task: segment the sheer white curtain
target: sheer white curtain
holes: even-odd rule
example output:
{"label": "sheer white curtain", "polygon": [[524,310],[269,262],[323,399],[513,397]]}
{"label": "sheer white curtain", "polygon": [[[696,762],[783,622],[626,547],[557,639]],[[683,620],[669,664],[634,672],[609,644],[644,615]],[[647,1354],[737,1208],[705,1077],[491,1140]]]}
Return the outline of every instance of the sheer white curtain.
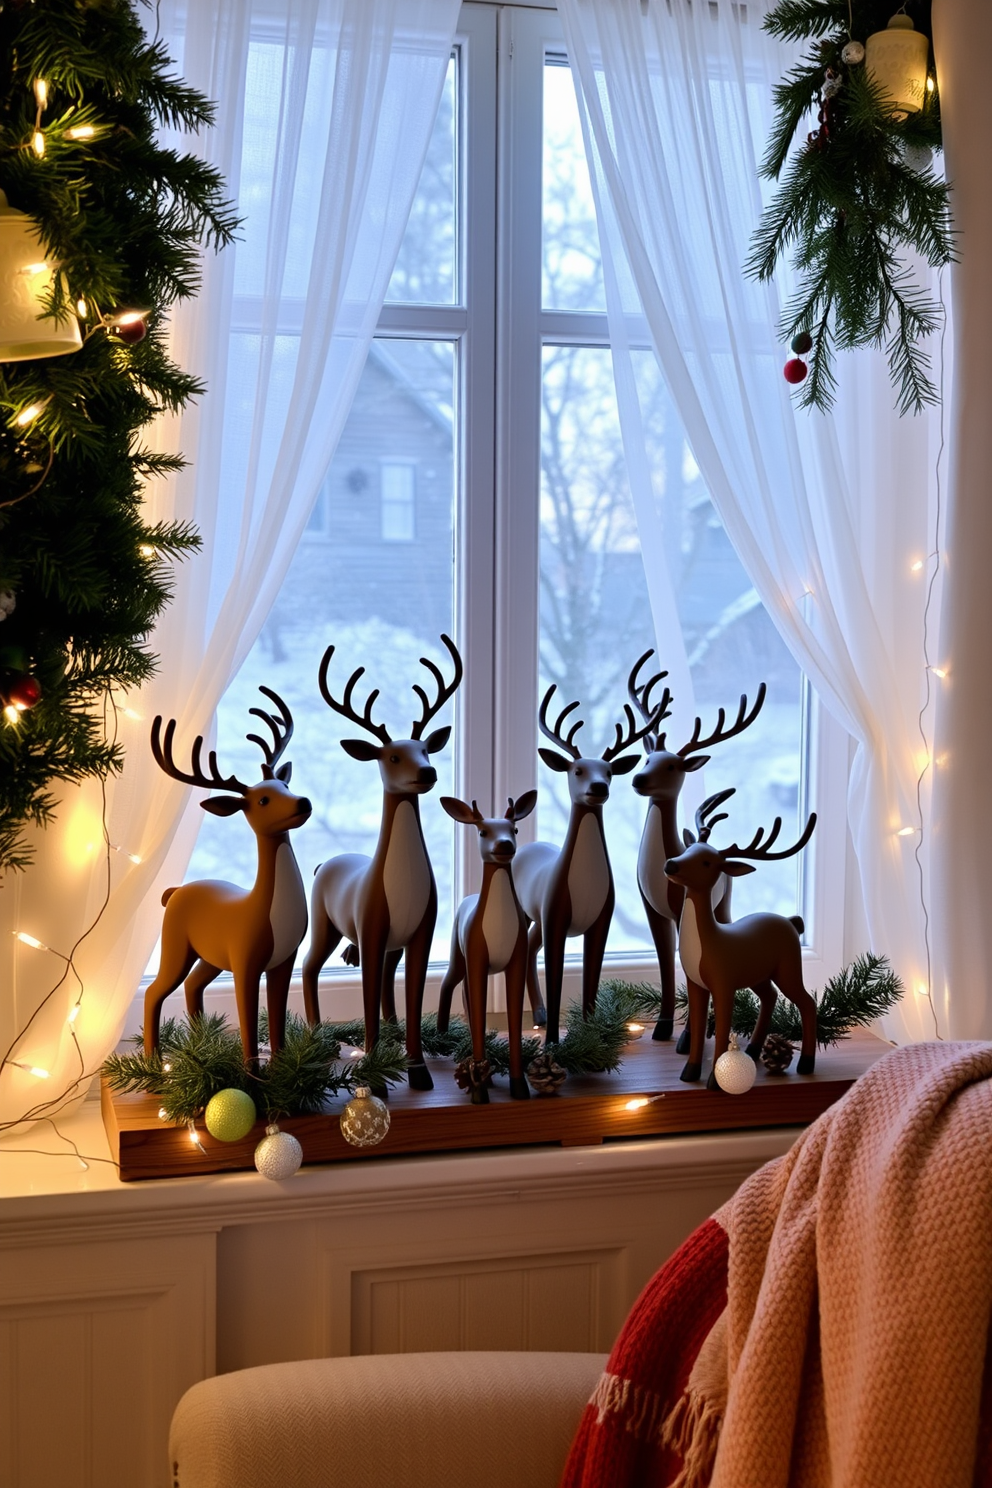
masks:
{"label": "sheer white curtain", "polygon": [[[150,515],[190,518],[203,536],[203,552],[175,571],[176,597],[153,638],[160,672],[141,694],[116,698],[116,724],[127,753],[124,775],[107,786],[107,849],[98,787],[66,792],[56,825],[37,839],[37,864],[3,894],[0,974],[12,991],[0,1010],[0,1047],[16,1044],[0,1086],[0,1119],[9,1120],[69,1086],[83,1068],[92,1072],[115,1042],[158,931],[162,885],[181,881],[202,813],[186,809],[188,791],[165,778],[152,761],[147,734],[154,714],[177,717],[179,748],[209,729],[218,700],[254,641],[289,564],[348,413],[397,256],[434,122],[460,7],[454,0],[162,0],[156,20],[180,74],[217,102],[217,125],[191,145],[222,170],[244,221],[240,242],[219,257],[205,259],[202,294],[173,316],[173,345],[178,364],[204,378],[209,392],[194,408],[157,429],[162,448],[181,449],[191,464],[178,479],[149,488]],[[108,907],[74,958],[84,990],[77,1017],[67,1022],[81,985],[71,973],[56,987],[65,955],[99,911],[109,887]],[[15,939],[24,930],[52,950],[38,950]]]}
{"label": "sheer white curtain", "polygon": [[[609,319],[625,443],[638,443],[637,379],[628,341],[631,316],[642,313],[693,451],[726,529],[776,626],[823,701],[857,742],[847,800],[872,948],[889,956],[908,984],[908,995],[887,1029],[898,1040],[934,1036],[934,1017],[924,991],[929,981],[917,847],[925,863],[926,785],[921,818],[916,783],[927,755],[918,722],[924,698],[922,619],[932,544],[931,483],[939,437],[939,417],[897,418],[882,358],[865,353],[841,359],[838,409],[829,417],[795,411],[781,371],[787,351],[777,339],[779,294],[745,278],[742,268],[763,201],[758,171],[771,121],[771,90],[795,56],[761,32],[762,6],[663,0],[558,0],[593,178],[606,271]],[[637,497],[641,529],[648,532],[661,519],[645,482]]]}

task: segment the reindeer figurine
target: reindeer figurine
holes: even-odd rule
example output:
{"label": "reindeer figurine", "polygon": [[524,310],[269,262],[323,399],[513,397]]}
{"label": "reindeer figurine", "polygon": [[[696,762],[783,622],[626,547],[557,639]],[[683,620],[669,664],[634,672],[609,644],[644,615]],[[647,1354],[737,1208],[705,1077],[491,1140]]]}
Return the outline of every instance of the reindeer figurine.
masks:
{"label": "reindeer figurine", "polygon": [[553,729],[547,723],[548,706],[556,689],[553,684],[544,696],[539,713],[540,731],[566,753],[540,748],[540,756],[551,769],[568,775],[571,809],[565,839],[560,849],[540,841],[523,846],[517,855],[515,877],[519,900],[532,923],[528,940],[528,991],[536,1013],[542,1006],[536,963],[538,950],[544,945],[545,965],[547,1041],[557,1043],[566,938],[583,935],[582,1009],[585,1016],[594,1006],[615,899],[614,884],[603,827],[602,810],[609,797],[611,778],[637,768],[637,755],[622,753],[657,725],[657,713],[653,713],[639,731],[630,705],[624,705],[624,725],[615,724],[615,739],[598,759],[582,756],[574,742],[583,720],[571,722],[567,736],[563,732],[568,715],[580,705],[575,700],[564,707]]}
{"label": "reindeer figurine", "polygon": [[386,1019],[395,1021],[394,976],[399,961],[405,952],[406,1045],[410,1088],[429,1091],[434,1085],[423,1058],[421,1018],[425,982],[437,911],[436,886],[420,821],[419,796],[433,789],[438,775],[428,756],[443,750],[452,730],[447,726],[422,736],[426,726],[454,694],[464,675],[461,658],[449,636],[440,636],[455,665],[450,685],[434,662],[421,658],[437,687],[434,702],[417,683],[412,687],[423,708],[409,739],[393,740],[383,725],[374,723],[371,712],[379,690],[371,691],[361,714],[352,703],[354,688],[366,669],[360,667],[350,676],[340,703],[329,692],[327,678],[334,647],[328,647],[320,664],[319,687],[327,706],[370,733],[375,741],[342,739],[342,748],[354,759],[378,762],[384,793],[380,834],[374,855],[346,854],[329,860],[317,868],[312,894],[312,943],[302,966],[306,1016],[312,1025],[319,1021],[318,976],[343,934],[351,943],[344,959],[361,967],[367,1050],[379,1039],[380,1004]]}
{"label": "reindeer figurine", "polygon": [[[675,1004],[675,956],[676,934],[684,898],[683,889],[666,878],[665,861],[683,850],[677,819],[678,800],[687,774],[706,766],[711,756],[702,752],[741,733],[755,721],[763,705],[767,688],[761,683],[753,706],[748,712],[746,695],[742,695],[736,721],[727,729],[725,709],[719,708],[715,729],[703,739],[701,718],[697,717],[690,740],[673,753],[666,749],[664,733],[658,734],[656,724],[643,735],[648,757],[642,770],[631,780],[634,790],[649,801],[638,857],[637,881],[659,963],[663,1006],[652,1037],[658,1041],[672,1038]],[[654,717],[661,723],[670,713],[671,694],[667,686],[656,706],[651,700],[651,691],[668,673],[660,672],[641,685],[637,673],[654,652],[649,650],[637,661],[628,678],[628,694],[644,720]],[[730,920],[729,880],[725,880],[716,907],[716,918],[724,923]],[[688,1052],[688,1040],[685,1031],[677,1046],[680,1053]]]}
{"label": "reindeer figurine", "polygon": [[242,810],[257,839],[258,867],[255,885],[247,891],[225,881],[205,880],[166,890],[159,971],[146,991],[144,1005],[144,1048],[147,1056],[158,1050],[161,1007],[166,997],[184,980],[188,1014],[202,1014],[204,989],[223,969],[233,973],[241,1037],[246,1061],[258,1058],[258,1012],[260,976],[265,972],[270,1042],[274,1053],[283,1046],[289,985],[296,954],[307,928],[307,898],[288,834],[311,816],[311,801],[288,791],[292,765],[277,765],[293,734],[293,719],[287,706],[275,692],[263,685],[259,690],[276,706],[274,715],[256,707],[249,710],[272,731],[272,745],[256,733],[246,736],[263,751],[262,781],[250,787],[233,776],[221,777],[215,751],[208,752],[209,774],[201,766],[202,735],[194,739],[190,772],[178,768],[172,758],[176,721],[169,720],[162,741],[162,716],[154,719],[150,742],[156,762],[170,777],[192,785],[235,794],[212,795],[199,803],[206,812],[227,817]]}
{"label": "reindeer figurine", "polygon": [[[776,1005],[776,987],[798,1008],[802,1022],[802,1044],[796,1072],[806,1075],[814,1071],[817,1031],[815,1002],[803,986],[801,944],[802,920],[769,913],[752,914],[732,924],[720,924],[714,915],[712,895],[721,873],[734,878],[754,871],[751,861],[779,861],[798,853],[809,842],[817,819],[814,812],[797,842],[787,850],[771,851],[781,831],[782,818],[776,818],[766,841],[761,827],[746,848],[734,844],[721,851],[685,832],[685,850],[665,863],[666,874],[685,894],[679,929],[679,953],[687,978],[691,1039],[689,1058],[679,1077],[688,1083],[700,1079],[710,996],[713,1001],[715,1020],[715,1060],[729,1048],[735,991],[749,986],[760,999],[761,1011],[746,1053],[758,1059]],[[719,1089],[714,1073],[710,1072],[709,1089]]]}
{"label": "reindeer figurine", "polygon": [[[470,806],[456,798],[442,797],[439,804],[454,821],[477,827],[484,876],[479,894],[466,896],[458,907],[453,928],[449,966],[441,986],[438,1017],[439,1032],[448,1030],[453,992],[461,982],[465,983],[473,1047],[472,1060],[476,1068],[484,1064],[488,978],[492,973],[505,972],[510,1054],[510,1095],[523,1100],[530,1096],[522,1061],[522,1023],[527,967],[527,938],[529,922],[520,905],[514,887],[512,865],[516,850],[517,822],[530,814],[536,805],[537,791],[531,789],[515,801],[511,796],[504,817],[484,818],[474,800]],[[487,1081],[471,1084],[471,1099],[474,1104],[488,1103]]]}

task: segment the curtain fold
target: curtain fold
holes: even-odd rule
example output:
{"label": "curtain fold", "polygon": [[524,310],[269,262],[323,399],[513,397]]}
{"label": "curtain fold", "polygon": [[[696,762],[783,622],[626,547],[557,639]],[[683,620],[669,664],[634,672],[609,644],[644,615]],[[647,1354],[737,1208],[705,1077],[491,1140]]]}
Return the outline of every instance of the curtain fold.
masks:
{"label": "curtain fold", "polygon": [[[930,1001],[924,909],[929,787],[923,617],[933,544],[933,479],[940,434],[939,413],[898,419],[883,357],[869,352],[841,358],[837,407],[829,416],[794,410],[781,369],[787,353],[777,339],[780,305],[790,290],[786,269],[773,285],[757,285],[741,271],[763,203],[759,169],[772,117],[771,93],[796,53],[761,32],[762,6],[670,0],[558,0],[596,198],[622,429],[626,446],[636,445],[640,423],[630,349],[630,322],[641,315],[717,511],[770,616],[822,701],[856,741],[847,814],[860,869],[871,948],[888,956],[907,982],[907,997],[886,1027],[897,1040],[934,1036],[934,1011],[946,1027],[946,1008]],[[634,497],[645,537],[662,520],[648,490]],[[635,449],[629,463],[633,481],[643,460]]]}
{"label": "curtain fold", "polygon": [[[106,785],[106,813],[99,784],[65,791],[56,825],[36,838],[36,862],[0,899],[0,976],[11,991],[0,1010],[3,1049],[22,1031],[11,1056],[29,1068],[5,1067],[0,1088],[0,1120],[10,1121],[95,1070],[115,1043],[159,929],[163,886],[181,881],[201,818],[185,789],[166,777],[153,762],[147,739],[153,716],[176,717],[178,750],[209,730],[217,703],[253,643],[290,563],[347,417],[397,256],[433,127],[457,23],[459,0],[236,0],[162,0],[153,18],[180,74],[218,103],[216,128],[176,145],[196,150],[221,169],[244,220],[239,243],[219,256],[204,255],[202,293],[174,313],[171,344],[178,363],[206,380],[207,395],[180,417],[163,419],[153,433],[161,448],[180,449],[190,464],[179,477],[148,487],[148,512],[191,519],[203,537],[203,552],[175,570],[175,597],[151,640],[160,660],[157,676],[138,694],[114,697],[110,723],[127,749],[124,774]],[[80,977],[59,975],[72,946],[107,901],[101,918],[72,959]],[[26,931],[51,951],[16,941]],[[83,987],[78,1016],[67,1022]]]}

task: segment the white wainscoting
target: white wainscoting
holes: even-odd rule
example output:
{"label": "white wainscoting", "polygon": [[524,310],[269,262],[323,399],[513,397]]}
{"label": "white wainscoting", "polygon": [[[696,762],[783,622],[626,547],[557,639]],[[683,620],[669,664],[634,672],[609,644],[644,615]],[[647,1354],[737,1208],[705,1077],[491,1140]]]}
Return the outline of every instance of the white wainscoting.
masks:
{"label": "white wainscoting", "polygon": [[[30,1147],[61,1147],[42,1129],[0,1144],[0,1485],[19,1488],[171,1488],[165,1438],[173,1406],[188,1386],[213,1372],[296,1358],[440,1349],[608,1350],[634,1298],[664,1259],[756,1166],[786,1149],[796,1133],[787,1130],[649,1141],[573,1149],[546,1148],[362,1163],[306,1169],[282,1185],[250,1173],[121,1185],[111,1167],[94,1163],[83,1173],[73,1156],[31,1157]],[[97,1111],[91,1102],[61,1125],[89,1156],[107,1156]]]}

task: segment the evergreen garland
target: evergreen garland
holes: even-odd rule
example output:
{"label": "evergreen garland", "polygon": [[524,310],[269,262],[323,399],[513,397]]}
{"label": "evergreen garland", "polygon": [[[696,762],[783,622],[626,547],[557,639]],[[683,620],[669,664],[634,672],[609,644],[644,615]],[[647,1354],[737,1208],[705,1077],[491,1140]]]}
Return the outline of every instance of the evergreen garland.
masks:
{"label": "evergreen garland", "polygon": [[[918,411],[939,397],[928,374],[929,356],[919,342],[941,325],[941,307],[915,285],[904,261],[910,253],[937,269],[955,258],[947,187],[925,161],[927,152],[941,148],[940,106],[930,46],[929,76],[934,82],[919,111],[898,119],[887,108],[863,63],[844,63],[841,53],[851,39],[863,44],[871,33],[885,29],[896,6],[893,0],[782,0],[765,17],[764,28],[776,37],[814,45],[773,91],[777,115],[761,174],[780,183],[755,232],[746,271],[758,280],[770,280],[782,255],[791,254],[801,285],[782,313],[782,339],[809,337],[809,375],[801,385],[799,405],[825,410],[832,405],[834,388],[833,351],[865,346],[885,347],[900,412]],[[931,37],[929,0],[907,0],[905,7],[918,30]],[[811,112],[824,122],[790,155],[791,144]]]}
{"label": "evergreen garland", "polygon": [[[340,1043],[330,1024],[322,1023],[312,1028],[296,1014],[288,1013],[284,1048],[253,1070],[245,1064],[240,1037],[222,1015],[212,1014],[181,1021],[170,1019],[162,1023],[159,1054],[148,1057],[139,1047],[136,1053],[110,1054],[101,1071],[113,1090],[119,1093],[143,1092],[158,1098],[165,1120],[184,1125],[198,1118],[213,1095],[229,1087],[247,1092],[267,1122],[289,1116],[319,1113],[327,1100],[365,1085],[380,1088],[401,1081],[408,1063],[400,1043],[384,1039],[360,1059],[340,1060]],[[260,1037],[265,1037],[264,1021],[260,1023]],[[141,1034],[132,1041],[140,1047]]]}
{"label": "evergreen garland", "polygon": [[613,1071],[621,1067],[623,1051],[630,1036],[627,1024],[632,1015],[632,1000],[625,990],[626,984],[605,981],[600,986],[594,1008],[584,1017],[580,1003],[569,1004],[565,1019],[565,1032],[560,1042],[546,1044],[545,1050],[571,1076]]}
{"label": "evergreen garland", "polygon": [[[853,1028],[867,1026],[894,1006],[904,994],[904,985],[884,957],[870,952],[857,958],[828,981],[819,995],[813,994],[817,1007],[817,1042],[820,1047],[831,1046],[849,1036]],[[732,1025],[733,1031],[747,1039],[756,1025],[760,1007],[759,999],[748,988],[736,993]],[[798,1010],[792,1002],[779,995],[769,1030],[792,1041],[801,1041],[802,1025]],[[676,992],[676,1014],[684,1023],[688,1008],[686,991],[683,984]],[[707,1033],[712,1036],[714,1027],[711,1008]],[[641,1011],[649,1014],[646,998]],[[655,1004],[660,1008],[660,990]]]}
{"label": "evergreen garland", "polygon": [[[438,1031],[436,1012],[422,1015],[421,1036],[424,1052],[428,1057],[450,1058],[457,1062],[472,1058],[472,1038],[469,1023],[458,1017],[452,1017],[444,1034]],[[508,1040],[492,1029],[486,1029],[484,1055],[494,1075],[507,1075],[510,1068],[510,1048]],[[359,1019],[326,1025],[340,1042],[362,1047],[365,1039],[364,1021]],[[379,1042],[390,1040],[402,1046],[405,1041],[405,1023],[401,1020],[396,1022],[382,1022]],[[521,1040],[524,1066],[542,1050],[540,1038],[526,1037]]]}
{"label": "evergreen garland", "polygon": [[[172,75],[163,45],[147,42],[132,0],[45,0],[45,4],[0,5],[0,184],[11,205],[30,216],[50,258],[61,266],[44,310],[63,323],[84,302],[82,349],[68,355],[0,364],[0,590],[11,592],[16,605],[0,627],[0,678],[26,672],[40,682],[41,699],[14,722],[0,718],[0,870],[26,867],[25,823],[47,824],[56,809],[52,783],[105,775],[121,766],[121,751],[106,720],[111,689],[140,685],[155,668],[144,642],[171,592],[169,562],[199,546],[188,523],[148,523],[141,512],[144,481],[182,468],[181,457],[153,453],[142,445],[141,432],[162,410],[179,410],[204,388],[167,355],[167,312],[174,302],[196,295],[201,247],[222,248],[237,229],[219,174],[198,158],[156,144],[157,126],[196,130],[213,122],[213,105]],[[113,322],[123,311],[141,311],[146,335],[129,345]],[[48,98],[40,121],[43,155],[34,148],[37,79],[45,81]],[[22,427],[16,418],[37,405],[41,411]],[[68,132],[89,126],[93,133],[72,138]]]}

